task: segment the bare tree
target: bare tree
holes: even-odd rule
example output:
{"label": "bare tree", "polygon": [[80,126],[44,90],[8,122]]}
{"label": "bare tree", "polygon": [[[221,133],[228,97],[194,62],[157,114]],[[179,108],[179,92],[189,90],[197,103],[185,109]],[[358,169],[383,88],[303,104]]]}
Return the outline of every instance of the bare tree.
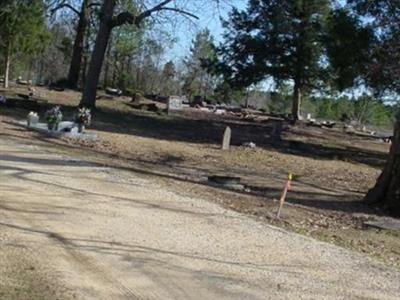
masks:
{"label": "bare tree", "polygon": [[143,4],[139,9],[143,8],[141,13],[136,14],[128,11],[124,11],[115,15],[117,0],[104,0],[101,8],[100,17],[100,25],[90,63],[85,85],[82,98],[80,105],[87,107],[95,107],[96,95],[96,91],[105,54],[111,33],[114,28],[127,24],[131,24],[138,27],[148,18],[158,13],[173,12],[191,18],[198,18],[194,14],[185,10],[182,6],[178,6],[176,0],[166,0],[160,1],[149,9]]}
{"label": "bare tree", "polygon": [[77,1],[65,0],[55,0],[48,5],[48,8],[51,14],[54,14],[60,10],[67,9],[77,16],[78,20],[76,27],[76,33],[74,41],[72,57],[71,60],[67,80],[67,84],[69,88],[75,89],[78,87],[79,77],[82,69],[83,53],[84,53],[85,41],[88,26],[90,25],[90,20],[92,8],[101,4],[92,0],[82,0],[81,3],[80,8],[75,7]]}

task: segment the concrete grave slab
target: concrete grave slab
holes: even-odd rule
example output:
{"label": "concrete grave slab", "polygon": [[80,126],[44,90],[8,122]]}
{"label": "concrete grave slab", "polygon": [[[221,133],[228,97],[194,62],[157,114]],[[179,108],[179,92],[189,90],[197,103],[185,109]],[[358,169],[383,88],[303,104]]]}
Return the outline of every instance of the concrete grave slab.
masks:
{"label": "concrete grave slab", "polygon": [[57,131],[52,131],[48,130],[47,123],[40,123],[32,124],[28,125],[26,121],[18,122],[21,125],[29,129],[36,131],[55,137],[64,137],[80,139],[91,141],[97,140],[97,134],[91,133],[79,133],[77,124],[73,122],[69,121],[60,122]]}

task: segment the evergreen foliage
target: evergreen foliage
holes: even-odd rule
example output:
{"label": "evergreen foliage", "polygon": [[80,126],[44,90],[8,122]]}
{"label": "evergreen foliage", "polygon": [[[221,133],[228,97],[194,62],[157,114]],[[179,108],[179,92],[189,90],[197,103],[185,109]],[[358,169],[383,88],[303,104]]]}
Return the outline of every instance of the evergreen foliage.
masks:
{"label": "evergreen foliage", "polygon": [[45,29],[45,13],[42,0],[2,0],[0,4],[0,51],[5,61],[5,66],[4,74],[7,79],[9,69],[7,65],[10,61],[15,53],[19,52],[27,55],[44,50],[48,36]]}
{"label": "evergreen foliage", "polygon": [[233,87],[245,87],[263,80],[271,76],[278,85],[289,80],[293,82],[294,101],[300,102],[293,107],[292,113],[296,119],[299,114],[299,108],[302,93],[312,90],[321,85],[326,77],[326,65],[324,61],[324,39],[327,21],[330,9],[329,1],[323,0],[302,0],[288,1],[250,0],[246,10],[240,11],[233,9],[228,20],[224,24],[226,31],[224,36],[225,40],[218,48],[219,61],[214,63],[214,70],[224,76]]}

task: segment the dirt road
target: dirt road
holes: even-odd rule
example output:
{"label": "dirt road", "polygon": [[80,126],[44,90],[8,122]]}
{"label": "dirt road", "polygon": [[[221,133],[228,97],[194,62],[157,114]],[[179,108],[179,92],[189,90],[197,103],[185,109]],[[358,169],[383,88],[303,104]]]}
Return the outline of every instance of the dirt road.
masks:
{"label": "dirt road", "polygon": [[364,256],[324,243],[272,227],[235,212],[226,210],[204,199],[189,198],[175,193],[172,185],[167,187],[153,179],[122,171],[95,165],[56,153],[40,146],[28,145],[19,140],[1,139],[0,144],[0,265],[0,299],[265,299],[398,299],[400,292],[400,272],[387,268]]}

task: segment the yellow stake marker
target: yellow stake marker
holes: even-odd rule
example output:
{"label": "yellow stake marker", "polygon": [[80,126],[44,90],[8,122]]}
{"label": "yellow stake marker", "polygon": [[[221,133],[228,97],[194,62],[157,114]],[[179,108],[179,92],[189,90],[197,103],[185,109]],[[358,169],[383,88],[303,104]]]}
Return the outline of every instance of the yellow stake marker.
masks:
{"label": "yellow stake marker", "polygon": [[291,181],[293,180],[293,173],[289,172],[288,176],[288,180]]}

